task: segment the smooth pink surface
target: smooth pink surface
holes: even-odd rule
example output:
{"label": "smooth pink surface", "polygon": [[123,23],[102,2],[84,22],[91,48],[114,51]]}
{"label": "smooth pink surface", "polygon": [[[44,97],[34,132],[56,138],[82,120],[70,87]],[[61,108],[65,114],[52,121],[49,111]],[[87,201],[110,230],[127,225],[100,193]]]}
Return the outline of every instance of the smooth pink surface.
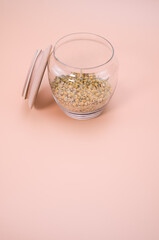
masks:
{"label": "smooth pink surface", "polygon": [[[0,240],[100,240],[159,240],[159,235],[159,13],[159,1],[155,0],[135,1],[82,0],[78,1],[32,0],[0,0],[0,65],[0,107],[1,111],[0,126]],[[59,37],[69,33],[79,31],[85,31],[97,33],[109,39],[114,46],[120,63],[119,80],[118,86],[115,94],[103,115],[95,119],[87,121],[79,121],[71,119],[64,115],[53,101],[46,74],[40,90],[35,108],[30,111],[27,104],[21,97],[21,93],[31,59],[36,49],[47,47],[50,43],[54,44]]]}

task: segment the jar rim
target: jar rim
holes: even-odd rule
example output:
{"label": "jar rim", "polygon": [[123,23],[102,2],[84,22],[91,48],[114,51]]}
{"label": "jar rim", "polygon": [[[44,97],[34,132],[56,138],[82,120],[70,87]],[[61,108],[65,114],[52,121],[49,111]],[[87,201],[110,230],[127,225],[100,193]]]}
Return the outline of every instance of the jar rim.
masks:
{"label": "jar rim", "polygon": [[[55,44],[52,52],[54,56],[55,59],[60,63],[66,66],[67,67],[74,69],[86,69],[84,70],[95,69],[101,67],[107,64],[111,61],[114,56],[114,48],[110,41],[104,37],[101,36],[97,34],[88,32],[76,32],[72,33],[65,35],[59,39],[57,40]],[[70,36],[77,35],[79,34],[86,34],[98,37],[105,41],[111,48],[112,52],[110,58],[109,56],[108,60],[101,64],[96,66],[90,67],[75,67],[67,64],[60,60],[56,55],[56,48],[59,42],[65,38]]]}

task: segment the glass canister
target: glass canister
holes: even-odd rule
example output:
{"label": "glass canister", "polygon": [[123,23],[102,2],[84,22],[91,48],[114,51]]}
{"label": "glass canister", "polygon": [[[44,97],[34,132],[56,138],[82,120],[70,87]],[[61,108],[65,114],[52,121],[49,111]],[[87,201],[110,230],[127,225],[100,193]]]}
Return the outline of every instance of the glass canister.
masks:
{"label": "glass canister", "polygon": [[52,93],[55,100],[64,113],[73,118],[78,119],[88,119],[96,117],[101,114],[111,98],[116,88],[118,67],[117,59],[114,55],[114,49],[111,43],[106,39],[98,35],[90,33],[73,33],[63,37],[57,41],[49,57],[48,64],[48,77]]}

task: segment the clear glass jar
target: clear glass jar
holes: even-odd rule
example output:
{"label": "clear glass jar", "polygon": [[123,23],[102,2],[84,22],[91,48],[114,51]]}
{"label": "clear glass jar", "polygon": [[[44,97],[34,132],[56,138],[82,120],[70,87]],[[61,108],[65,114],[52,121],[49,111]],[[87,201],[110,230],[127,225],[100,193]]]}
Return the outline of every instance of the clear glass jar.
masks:
{"label": "clear glass jar", "polygon": [[101,114],[107,104],[113,95],[117,82],[117,75],[118,65],[116,57],[114,57],[114,49],[111,43],[106,39],[98,35],[90,33],[74,33],[65,36],[58,40],[55,45],[53,50],[50,55],[48,63],[48,73],[49,81],[53,96],[60,108],[69,116],[76,119],[88,119],[93,118]]}

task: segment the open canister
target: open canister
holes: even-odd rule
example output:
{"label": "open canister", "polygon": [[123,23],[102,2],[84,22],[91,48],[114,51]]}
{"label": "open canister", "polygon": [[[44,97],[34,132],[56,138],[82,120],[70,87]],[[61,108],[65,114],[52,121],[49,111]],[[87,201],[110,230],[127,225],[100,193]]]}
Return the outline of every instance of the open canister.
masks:
{"label": "open canister", "polygon": [[32,61],[24,86],[22,94],[24,99],[28,99],[28,104],[31,109],[34,105],[36,98],[46,67],[48,68],[48,72],[49,84],[54,98],[56,102],[66,115],[76,119],[88,119],[96,117],[101,114],[110,100],[115,90],[117,82],[118,64],[117,59],[114,53],[114,49],[111,43],[106,39],[98,35],[90,33],[73,33],[63,37],[57,41],[53,49],[51,45],[43,51],[41,50],[37,50]]}

